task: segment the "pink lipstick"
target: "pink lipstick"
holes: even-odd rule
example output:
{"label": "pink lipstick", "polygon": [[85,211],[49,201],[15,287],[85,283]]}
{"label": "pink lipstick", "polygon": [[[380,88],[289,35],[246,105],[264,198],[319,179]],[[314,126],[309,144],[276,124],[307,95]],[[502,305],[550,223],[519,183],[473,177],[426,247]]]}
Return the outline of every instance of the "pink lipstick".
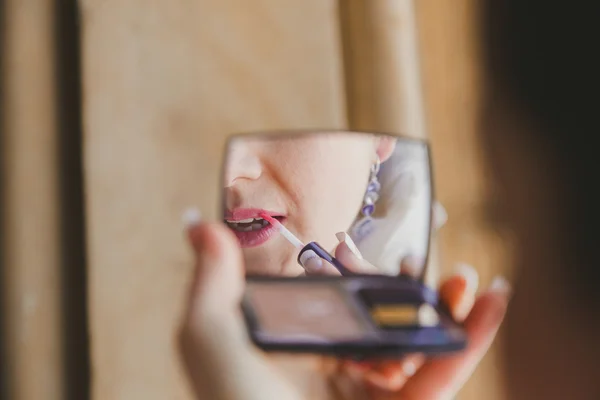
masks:
{"label": "pink lipstick", "polygon": [[273,235],[276,231],[273,225],[268,222],[263,216],[280,221],[284,221],[285,217],[274,212],[261,209],[237,209],[226,212],[225,221],[228,226],[234,233],[238,239],[241,247],[246,248],[259,246],[267,242]]}
{"label": "pink lipstick", "polygon": [[301,249],[306,245],[303,243],[276,219],[272,217],[267,214],[262,213],[261,216],[270,224],[276,229],[291,243],[296,247]]}

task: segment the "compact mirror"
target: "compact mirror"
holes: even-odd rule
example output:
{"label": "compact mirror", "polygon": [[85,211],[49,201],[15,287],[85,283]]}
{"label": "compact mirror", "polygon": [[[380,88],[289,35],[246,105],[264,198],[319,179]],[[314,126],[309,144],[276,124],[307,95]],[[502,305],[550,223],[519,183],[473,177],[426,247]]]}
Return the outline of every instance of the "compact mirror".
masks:
{"label": "compact mirror", "polygon": [[[315,274],[343,274],[345,263],[350,273],[354,272],[397,276],[402,268],[410,268],[412,274],[421,274],[427,264],[431,229],[432,199],[432,185],[429,150],[426,141],[389,135],[346,131],[296,131],[276,133],[259,133],[233,136],[228,143],[224,167],[223,216],[226,223],[237,237],[243,250],[247,275],[299,277]],[[349,256],[349,250],[358,250],[360,261],[354,260]],[[305,245],[316,244],[308,247],[300,256]]]}
{"label": "compact mirror", "polygon": [[266,351],[325,353],[360,358],[396,357],[411,353],[442,354],[463,349],[467,343],[465,333],[438,301],[437,293],[423,284],[429,250],[432,208],[432,180],[428,145],[423,141],[395,136],[362,132],[336,131],[298,131],[234,136],[228,144],[224,168],[223,219],[238,239],[244,255],[246,270],[246,285],[242,308],[249,334],[255,344]]}

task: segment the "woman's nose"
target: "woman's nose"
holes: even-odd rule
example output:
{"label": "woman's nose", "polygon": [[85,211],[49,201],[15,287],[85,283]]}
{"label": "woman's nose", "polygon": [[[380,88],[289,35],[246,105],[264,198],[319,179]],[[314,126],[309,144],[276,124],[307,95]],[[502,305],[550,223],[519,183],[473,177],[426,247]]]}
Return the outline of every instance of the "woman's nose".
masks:
{"label": "woman's nose", "polygon": [[240,180],[254,180],[259,178],[262,173],[262,165],[258,156],[254,154],[252,154],[246,146],[231,146],[227,157],[225,173],[225,187],[230,187]]}

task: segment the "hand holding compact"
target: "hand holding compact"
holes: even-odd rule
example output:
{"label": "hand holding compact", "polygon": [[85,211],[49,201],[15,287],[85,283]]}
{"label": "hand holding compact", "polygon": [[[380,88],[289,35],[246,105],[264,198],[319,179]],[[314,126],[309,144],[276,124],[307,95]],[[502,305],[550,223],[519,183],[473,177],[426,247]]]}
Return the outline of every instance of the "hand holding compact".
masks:
{"label": "hand holding compact", "polygon": [[[230,231],[221,224],[203,224],[195,221],[189,232],[189,237],[196,256],[196,266],[183,322],[180,331],[180,349],[186,370],[198,398],[246,400],[272,398],[285,400],[303,398],[302,392],[283,376],[272,362],[249,341],[239,306],[244,290],[244,267],[239,246]],[[323,376],[324,381],[332,379],[339,388],[330,392],[330,399],[356,399],[367,398],[375,400],[395,398],[426,400],[449,400],[464,383],[490,345],[503,317],[508,298],[506,286],[498,284],[494,288],[478,297],[463,324],[470,338],[467,350],[451,357],[432,360],[413,358],[414,368],[394,362],[362,365],[351,362],[340,364],[340,372],[331,376]],[[464,293],[474,289],[464,276],[456,276],[445,281],[440,290],[443,298],[455,312],[466,308],[452,305],[467,297]]]}
{"label": "hand holding compact", "polygon": [[[349,360],[341,363],[339,369],[341,381],[345,381],[342,376],[347,375],[356,380],[361,380],[367,383],[373,391],[397,391],[409,384],[429,386],[438,380],[437,375],[426,374],[414,383],[411,378],[429,361],[423,354],[411,354],[399,360],[376,362],[357,362]],[[442,282],[439,289],[440,298],[457,322],[464,322],[470,313],[476,301],[477,296],[478,276],[476,270],[464,263],[457,266],[456,273]],[[352,273],[365,274],[378,274],[380,270],[363,258],[358,249],[348,234],[341,232],[336,235],[340,243],[335,250],[335,258],[345,265]],[[421,260],[414,261],[410,256],[404,258],[401,263],[400,270],[401,275],[416,279],[420,271]],[[305,265],[308,274],[326,274],[339,275],[338,269],[323,260],[314,269],[315,263]],[[445,210],[438,202],[434,209],[433,228],[439,230],[444,224],[447,218]],[[459,373],[460,367],[455,372]]]}

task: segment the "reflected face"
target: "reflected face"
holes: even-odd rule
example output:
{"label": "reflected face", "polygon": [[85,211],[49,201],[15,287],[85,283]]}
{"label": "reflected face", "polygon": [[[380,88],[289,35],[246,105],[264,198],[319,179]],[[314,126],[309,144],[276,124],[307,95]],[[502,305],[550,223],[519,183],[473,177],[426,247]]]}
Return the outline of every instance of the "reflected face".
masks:
{"label": "reflected face", "polygon": [[337,243],[335,233],[348,230],[358,214],[368,182],[370,170],[378,155],[383,162],[393,150],[394,140],[369,135],[336,133],[324,133],[269,138],[265,136],[236,138],[230,145],[225,168],[225,220],[238,238],[244,254],[247,272],[252,273],[297,276],[303,273],[303,268],[296,263],[297,250],[260,217],[260,213],[266,213],[277,219],[305,243],[315,241],[328,249],[333,249]]}

